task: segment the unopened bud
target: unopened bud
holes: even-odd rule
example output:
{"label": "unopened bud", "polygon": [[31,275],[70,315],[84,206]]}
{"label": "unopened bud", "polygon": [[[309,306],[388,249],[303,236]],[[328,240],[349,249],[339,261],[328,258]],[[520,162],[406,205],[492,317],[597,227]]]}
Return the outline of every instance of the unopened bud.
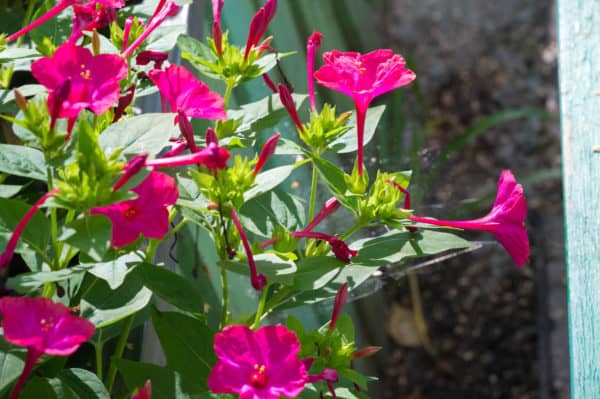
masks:
{"label": "unopened bud", "polygon": [[15,102],[21,111],[25,111],[27,107],[27,101],[25,97],[21,94],[19,90],[15,89],[13,89],[13,91]]}
{"label": "unopened bud", "polygon": [[207,146],[212,143],[219,145],[218,144],[218,138],[216,133],[214,129],[209,127],[206,132],[205,139],[206,146]]}
{"label": "unopened bud", "polygon": [[92,33],[91,44],[92,42],[92,51],[94,55],[96,55],[100,54],[100,40],[99,35],[95,29],[94,29]]}
{"label": "unopened bud", "polygon": [[352,111],[348,111],[343,113],[336,119],[336,126],[338,127],[343,125],[349,119],[352,114]]}
{"label": "unopened bud", "polygon": [[380,346],[367,346],[352,353],[351,358],[353,360],[360,359],[372,356],[381,350],[383,348]]}
{"label": "unopened bud", "polygon": [[215,211],[219,209],[219,208],[218,204],[213,201],[211,201],[209,200],[207,204],[207,209],[210,210]]}

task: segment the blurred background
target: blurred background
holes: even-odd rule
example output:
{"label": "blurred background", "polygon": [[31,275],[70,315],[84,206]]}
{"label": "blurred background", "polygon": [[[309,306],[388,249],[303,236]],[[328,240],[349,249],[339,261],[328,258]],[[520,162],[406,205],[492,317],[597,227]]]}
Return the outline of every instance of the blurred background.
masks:
{"label": "blurred background", "polygon": [[[481,247],[469,253],[405,265],[393,265],[377,274],[354,294],[351,310],[360,326],[361,345],[381,345],[385,347],[366,368],[382,379],[371,387],[371,397],[422,399],[515,398],[568,398],[568,349],[557,83],[557,55],[554,2],[546,0],[487,2],[472,0],[282,0],[268,32],[274,36],[273,46],[280,52],[295,50],[299,53],[281,60],[282,70],[298,93],[306,93],[305,40],[314,28],[324,34],[321,51],[335,49],[365,52],[378,48],[390,48],[402,54],[418,75],[415,84],[377,99],[374,105],[388,105],[374,140],[366,147],[369,171],[413,169],[415,185],[411,186],[419,214],[455,219],[481,217],[489,211],[495,195],[498,176],[503,169],[511,169],[525,190],[529,207],[527,223],[532,247],[531,263],[518,270],[503,249],[488,236],[466,235],[480,241]],[[235,43],[244,43],[250,17],[264,2],[257,0],[225,1],[223,23]],[[211,23],[210,2],[191,5],[191,17],[206,24],[191,23],[190,30],[203,39]],[[239,102],[256,100],[268,94],[266,86],[260,81],[249,83],[233,94]],[[353,109],[348,100],[321,88],[317,99],[336,103],[341,110]],[[301,309],[305,320],[328,319],[328,309]],[[289,188],[301,196],[308,187],[308,176],[298,175]],[[342,159],[348,172],[351,168],[353,156]],[[272,78],[280,82],[283,78],[273,71]]]}

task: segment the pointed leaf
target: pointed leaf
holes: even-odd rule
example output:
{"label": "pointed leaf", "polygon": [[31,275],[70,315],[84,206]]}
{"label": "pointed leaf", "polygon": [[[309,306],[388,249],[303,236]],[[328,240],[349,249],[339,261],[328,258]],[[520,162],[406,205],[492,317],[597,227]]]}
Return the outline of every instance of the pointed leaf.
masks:
{"label": "pointed leaf", "polygon": [[10,175],[25,177],[46,182],[46,164],[42,152],[32,148],[17,145],[5,144],[0,144],[0,172],[6,173]]}

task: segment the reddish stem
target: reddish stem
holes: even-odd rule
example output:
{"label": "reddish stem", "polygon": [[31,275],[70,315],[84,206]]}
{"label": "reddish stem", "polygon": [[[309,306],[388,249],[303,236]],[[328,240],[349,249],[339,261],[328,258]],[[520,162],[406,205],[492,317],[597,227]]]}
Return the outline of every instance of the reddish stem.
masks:
{"label": "reddish stem", "polygon": [[51,19],[67,8],[71,5],[76,1],[68,0],[66,1],[61,1],[51,8],[44,14],[39,18],[20,30],[9,36],[6,38],[7,43],[12,41],[20,37],[39,26]]}
{"label": "reddish stem", "polygon": [[24,368],[19,378],[10,395],[9,399],[16,399],[24,385],[31,373],[37,361],[42,354],[43,353],[31,347],[29,347]]}

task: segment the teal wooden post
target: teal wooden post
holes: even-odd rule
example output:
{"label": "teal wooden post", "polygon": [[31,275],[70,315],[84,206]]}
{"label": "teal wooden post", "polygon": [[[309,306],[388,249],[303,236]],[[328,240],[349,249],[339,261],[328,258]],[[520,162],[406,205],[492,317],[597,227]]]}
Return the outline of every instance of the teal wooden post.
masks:
{"label": "teal wooden post", "polygon": [[566,242],[567,252],[570,347],[571,353],[571,386],[573,399],[591,399],[600,398],[600,189],[600,153],[594,153],[594,147],[600,144],[600,99],[598,90],[600,86],[600,2],[585,0],[558,0],[559,47],[559,61],[564,191]]}

